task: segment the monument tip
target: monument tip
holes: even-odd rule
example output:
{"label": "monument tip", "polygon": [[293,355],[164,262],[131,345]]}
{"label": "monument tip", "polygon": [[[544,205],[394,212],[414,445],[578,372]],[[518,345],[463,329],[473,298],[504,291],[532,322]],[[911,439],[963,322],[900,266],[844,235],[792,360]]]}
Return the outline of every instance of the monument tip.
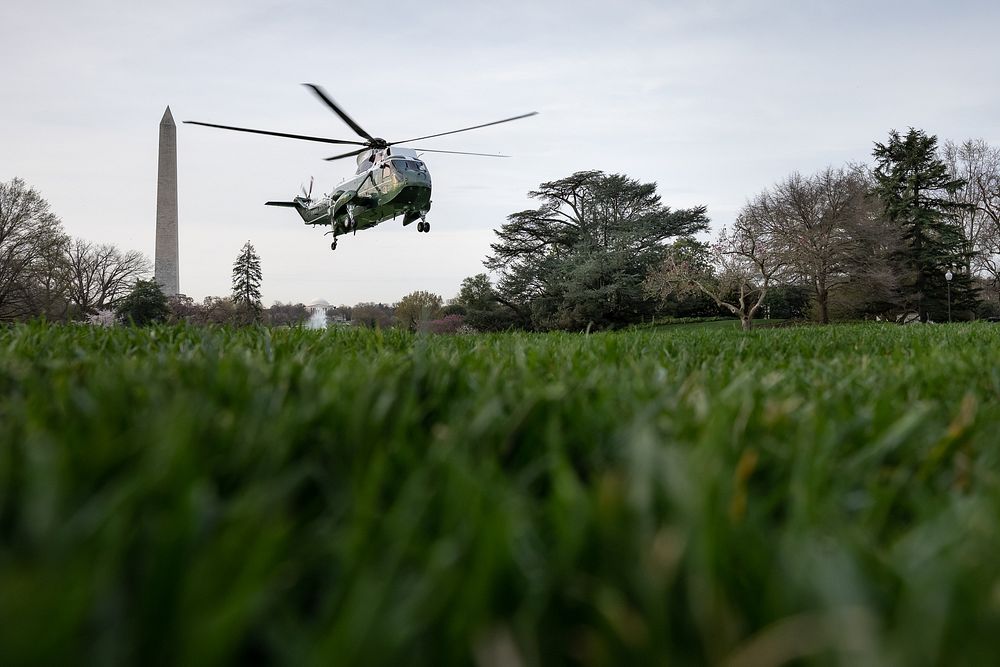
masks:
{"label": "monument tip", "polygon": [[174,121],[171,113],[169,105],[168,105],[161,120],[161,124],[165,124],[174,125]]}

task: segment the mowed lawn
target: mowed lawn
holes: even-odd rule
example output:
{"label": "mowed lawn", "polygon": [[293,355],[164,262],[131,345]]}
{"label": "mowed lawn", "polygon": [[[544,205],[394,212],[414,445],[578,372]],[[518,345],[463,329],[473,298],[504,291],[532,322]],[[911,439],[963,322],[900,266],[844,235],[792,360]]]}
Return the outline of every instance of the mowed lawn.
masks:
{"label": "mowed lawn", "polygon": [[1000,637],[1000,326],[985,323],[923,326],[863,325],[753,331],[705,328],[593,334],[418,336],[396,331],[157,328],[153,329],[23,326],[0,328],[0,664],[83,664],[548,665],[555,664],[904,665],[997,664]]}

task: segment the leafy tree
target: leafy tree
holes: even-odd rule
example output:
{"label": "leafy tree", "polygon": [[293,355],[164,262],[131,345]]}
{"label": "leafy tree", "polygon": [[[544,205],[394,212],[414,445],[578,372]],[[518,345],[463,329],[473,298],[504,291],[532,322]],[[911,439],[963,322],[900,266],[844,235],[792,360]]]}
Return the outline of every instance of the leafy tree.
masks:
{"label": "leafy tree", "polygon": [[454,300],[455,304],[463,308],[464,323],[469,326],[479,331],[494,331],[509,328],[514,324],[511,317],[512,311],[501,304],[494,288],[487,274],[481,273],[474,276],[468,277],[463,280],[458,296]]}
{"label": "leafy tree", "polygon": [[441,296],[425,291],[415,291],[403,297],[394,307],[396,320],[403,327],[415,331],[424,323],[439,317],[443,302]]}
{"label": "leafy tree", "polygon": [[23,319],[48,314],[50,307],[57,305],[65,280],[58,275],[64,271],[61,250],[67,241],[60,220],[51,212],[49,204],[35,189],[27,186],[23,180],[15,178],[8,182],[0,182],[0,321]]}
{"label": "leafy tree", "polygon": [[[957,220],[959,212],[967,208],[966,204],[955,199],[956,193],[965,185],[965,181],[950,174],[947,166],[937,155],[937,137],[912,128],[904,137],[893,129],[886,144],[876,143],[873,154],[877,162],[874,172],[875,184],[874,191],[884,204],[886,216],[900,227],[905,245],[896,258],[896,265],[906,306],[914,308],[922,322],[931,317],[945,318],[947,284],[943,276],[951,265],[967,266],[970,258],[963,229]],[[968,273],[960,270],[951,284],[953,302],[961,308],[975,305],[975,292]]]}
{"label": "leafy tree", "polygon": [[137,280],[128,294],[118,302],[115,308],[116,315],[121,322],[128,323],[138,326],[144,326],[158,322],[164,322],[170,317],[171,313],[168,301],[157,281],[153,280]]}
{"label": "leafy tree", "polygon": [[768,316],[775,319],[803,319],[809,316],[810,297],[813,293],[812,288],[798,285],[779,285],[770,290],[763,304]]}
{"label": "leafy tree", "polygon": [[259,322],[262,314],[261,296],[260,289],[262,279],[261,264],[260,259],[249,239],[242,248],[234,264],[232,274],[232,299],[238,310],[250,321]]}
{"label": "leafy tree", "polygon": [[441,316],[444,317],[454,315],[461,316],[463,319],[468,311],[465,306],[457,302],[453,299],[441,309]]}
{"label": "leafy tree", "polygon": [[601,327],[612,327],[639,321],[656,308],[641,286],[648,272],[663,260],[667,239],[705,230],[708,222],[704,206],[674,211],[662,204],[654,183],[643,183],[619,174],[608,175],[600,171],[582,171],[560,180],[544,183],[528,194],[542,203],[537,209],[513,213],[497,233],[498,240],[491,245],[493,253],[484,264],[499,275],[495,293],[497,301],[513,311],[512,320],[523,326],[542,329],[583,327],[591,323]]}

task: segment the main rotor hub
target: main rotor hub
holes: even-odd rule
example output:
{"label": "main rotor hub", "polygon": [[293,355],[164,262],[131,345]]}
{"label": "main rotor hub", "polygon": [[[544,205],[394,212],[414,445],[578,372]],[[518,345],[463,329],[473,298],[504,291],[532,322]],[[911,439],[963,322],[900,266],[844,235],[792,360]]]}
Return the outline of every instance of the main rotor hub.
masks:
{"label": "main rotor hub", "polygon": [[369,146],[374,149],[386,149],[389,145],[387,141],[381,138],[374,138],[369,142]]}

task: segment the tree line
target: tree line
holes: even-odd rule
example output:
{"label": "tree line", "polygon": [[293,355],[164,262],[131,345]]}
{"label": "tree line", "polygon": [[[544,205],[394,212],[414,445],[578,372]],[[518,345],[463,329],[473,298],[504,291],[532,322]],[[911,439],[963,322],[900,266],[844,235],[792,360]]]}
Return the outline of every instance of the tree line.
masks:
{"label": "tree line", "polygon": [[705,206],[673,210],[661,202],[653,184],[591,170],[545,184],[528,194],[541,205],[509,216],[484,263],[496,280],[484,274],[465,279],[457,301],[466,307],[466,318],[478,328],[574,329],[619,327],[665,316],[684,317],[735,316],[748,328],[762,313],[827,323],[834,319],[896,318],[907,314],[922,321],[1000,316],[1000,150],[979,139],[939,146],[937,138],[912,127],[905,135],[892,130],[886,143],[875,142],[873,167],[851,164],[806,175],[794,173],[749,199],[733,221],[708,241],[700,240],[709,223]]}
{"label": "tree line", "polygon": [[[668,317],[738,317],[747,329],[764,313],[784,319],[836,320],[909,316],[922,321],[1000,316],[1000,149],[980,140],[938,143],[937,137],[912,128],[873,145],[874,165],[849,164],[809,174],[793,173],[747,200],[734,220],[706,241],[709,219],[705,205],[675,210],[661,201],[655,184],[591,169],[543,184],[528,194],[538,207],[511,214],[499,229],[483,266],[489,271],[464,279],[457,295],[446,304],[439,295],[417,290],[394,304],[364,303],[328,309],[326,321],[376,327],[396,326],[431,332],[616,328]],[[115,306],[130,319],[180,321],[201,324],[303,325],[312,315],[303,304],[260,305],[261,260],[248,240],[233,266],[233,291],[228,297],[208,297],[199,304],[182,295],[167,301],[149,279],[150,262],[139,253],[68,237],[46,201],[19,179],[0,184],[0,321],[43,316],[51,320],[81,319]]]}
{"label": "tree line", "polygon": [[151,268],[148,260],[141,252],[122,250],[111,244],[99,244],[69,236],[46,200],[19,178],[0,183],[0,322],[42,317],[56,321],[87,318],[101,310],[111,308],[131,290],[135,280],[148,274]]}

